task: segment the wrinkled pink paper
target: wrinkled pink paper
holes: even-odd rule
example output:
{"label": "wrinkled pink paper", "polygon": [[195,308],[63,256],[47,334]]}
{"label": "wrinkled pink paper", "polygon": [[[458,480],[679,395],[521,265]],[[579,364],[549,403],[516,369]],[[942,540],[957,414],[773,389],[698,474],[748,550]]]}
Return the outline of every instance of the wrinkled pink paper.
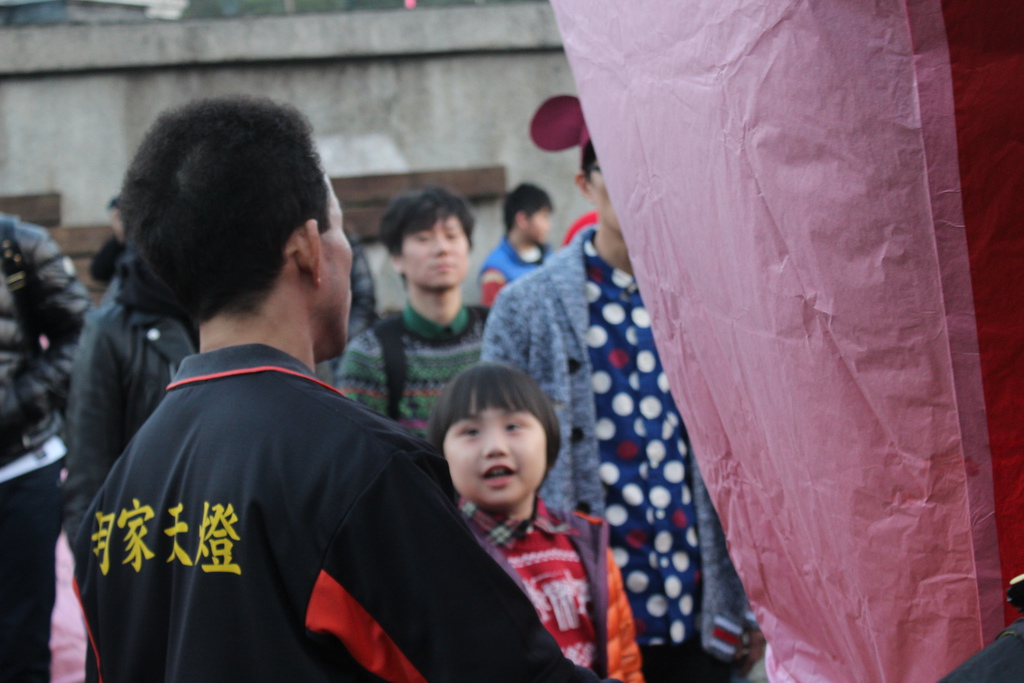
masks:
{"label": "wrinkled pink paper", "polygon": [[590,130],[621,222],[673,390],[731,544],[733,558],[774,654],[777,680],[865,683],[936,681],[981,647],[1000,625],[1001,599],[992,512],[991,476],[959,188],[947,46],[939,0],[862,2],[807,0],[695,0],[687,3],[647,0],[552,0]]}

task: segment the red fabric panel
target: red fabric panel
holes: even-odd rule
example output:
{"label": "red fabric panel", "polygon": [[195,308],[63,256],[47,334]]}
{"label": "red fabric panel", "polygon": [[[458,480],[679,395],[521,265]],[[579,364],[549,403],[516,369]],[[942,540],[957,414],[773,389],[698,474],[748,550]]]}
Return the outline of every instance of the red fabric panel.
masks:
{"label": "red fabric panel", "polygon": [[[88,620],[84,618],[84,606],[82,606],[83,618],[88,636],[89,642],[95,658],[98,679],[99,683],[103,683],[102,669],[100,665],[100,657]],[[77,581],[77,579],[73,579],[73,589],[80,606],[82,605],[82,601]]]}
{"label": "red fabric panel", "polygon": [[[992,459],[997,526],[1004,588],[1015,575],[1024,573],[1024,371],[1024,207],[1024,75],[1024,2],[944,0],[942,4],[949,40],[965,224],[967,232]],[[1011,607],[1006,607],[1007,624],[1015,615]]]}
{"label": "red fabric panel", "polygon": [[306,627],[315,633],[332,635],[338,638],[361,665],[382,679],[395,683],[425,683],[425,679],[383,629],[346,589],[325,571],[321,571],[310,599],[306,617]]}

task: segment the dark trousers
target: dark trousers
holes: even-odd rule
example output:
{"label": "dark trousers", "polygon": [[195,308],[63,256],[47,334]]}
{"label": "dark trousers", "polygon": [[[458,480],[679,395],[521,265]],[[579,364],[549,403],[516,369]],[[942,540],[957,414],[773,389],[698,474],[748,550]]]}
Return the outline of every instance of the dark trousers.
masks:
{"label": "dark trousers", "polygon": [[699,637],[695,637],[680,645],[640,646],[643,662],[642,670],[647,683],[729,683],[733,666],[716,659],[702,649]]}
{"label": "dark trousers", "polygon": [[55,597],[55,550],[61,524],[61,497],[59,479],[62,463],[57,462],[0,484],[0,683],[47,683],[50,679],[50,627]]}

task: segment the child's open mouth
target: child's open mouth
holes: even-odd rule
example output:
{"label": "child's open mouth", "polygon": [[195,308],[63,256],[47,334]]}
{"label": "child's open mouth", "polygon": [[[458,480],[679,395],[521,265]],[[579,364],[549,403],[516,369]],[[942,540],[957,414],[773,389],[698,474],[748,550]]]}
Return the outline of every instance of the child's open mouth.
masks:
{"label": "child's open mouth", "polygon": [[486,471],[483,476],[484,481],[489,487],[496,488],[500,488],[510,483],[515,472],[508,467],[499,465],[491,468]]}

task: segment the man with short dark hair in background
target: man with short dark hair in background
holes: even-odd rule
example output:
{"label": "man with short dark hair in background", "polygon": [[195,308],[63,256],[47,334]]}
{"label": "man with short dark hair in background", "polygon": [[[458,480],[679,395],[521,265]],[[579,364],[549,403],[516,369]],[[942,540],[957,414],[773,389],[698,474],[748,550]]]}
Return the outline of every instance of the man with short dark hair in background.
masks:
{"label": "man with short dark hair in background", "polygon": [[548,194],[538,186],[523,182],[507,195],[503,204],[503,213],[506,231],[504,238],[485,260],[480,270],[481,303],[486,306],[491,306],[502,287],[542,265],[550,250],[547,240],[550,229],[553,204]]}
{"label": "man with short dark hair in background", "polygon": [[167,395],[116,463],[86,516],[75,543],[76,579],[90,635],[89,681],[167,681],[594,681],[594,676],[565,659],[514,582],[478,546],[459,518],[445,463],[427,444],[313,378],[314,363],[340,354],[345,343],[351,254],[341,226],[341,209],[324,176],[307,121],[296,110],[264,100],[229,98],[196,102],[163,115],[146,135],[126,175],[121,204],[130,239],[199,325],[200,353],[185,359]]}
{"label": "man with short dark hair in background", "polygon": [[430,187],[397,197],[389,205],[381,221],[380,238],[390,253],[392,265],[403,280],[408,301],[402,313],[385,319],[351,341],[339,365],[335,385],[348,396],[393,419],[416,435],[423,436],[432,406],[449,380],[478,361],[487,309],[463,304],[461,286],[467,274],[474,218],[465,199],[441,187]]}

